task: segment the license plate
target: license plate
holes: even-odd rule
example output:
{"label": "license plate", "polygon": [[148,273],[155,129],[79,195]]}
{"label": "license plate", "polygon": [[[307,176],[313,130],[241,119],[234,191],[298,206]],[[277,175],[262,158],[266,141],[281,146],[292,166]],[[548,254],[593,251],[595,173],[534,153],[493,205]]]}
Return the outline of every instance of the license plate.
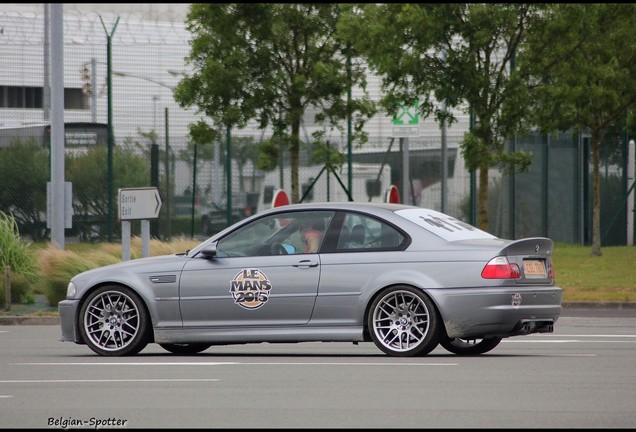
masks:
{"label": "license plate", "polygon": [[546,273],[545,264],[543,260],[524,260],[523,262],[524,272],[525,276],[530,278],[535,277],[546,277]]}

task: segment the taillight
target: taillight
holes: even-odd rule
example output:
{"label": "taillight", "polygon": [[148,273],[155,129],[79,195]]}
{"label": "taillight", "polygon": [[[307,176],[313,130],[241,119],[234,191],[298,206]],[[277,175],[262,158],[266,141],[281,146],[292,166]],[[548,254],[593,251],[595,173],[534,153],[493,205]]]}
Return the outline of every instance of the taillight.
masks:
{"label": "taillight", "polygon": [[488,262],[482,271],[481,276],[486,279],[520,279],[520,270],[517,264],[510,264],[506,257],[501,256],[492,259]]}
{"label": "taillight", "polygon": [[554,266],[552,262],[549,263],[548,272],[548,276],[549,278],[554,280],[555,279],[555,275]]}

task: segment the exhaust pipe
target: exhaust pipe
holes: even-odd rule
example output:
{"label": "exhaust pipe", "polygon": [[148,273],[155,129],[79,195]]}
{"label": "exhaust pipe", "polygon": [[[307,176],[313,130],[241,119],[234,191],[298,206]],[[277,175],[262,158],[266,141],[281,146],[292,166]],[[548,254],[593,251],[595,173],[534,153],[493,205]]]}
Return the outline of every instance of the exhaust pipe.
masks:
{"label": "exhaust pipe", "polygon": [[533,333],[552,333],[554,328],[553,321],[522,321],[518,323],[514,331],[513,330],[513,335],[525,335]]}

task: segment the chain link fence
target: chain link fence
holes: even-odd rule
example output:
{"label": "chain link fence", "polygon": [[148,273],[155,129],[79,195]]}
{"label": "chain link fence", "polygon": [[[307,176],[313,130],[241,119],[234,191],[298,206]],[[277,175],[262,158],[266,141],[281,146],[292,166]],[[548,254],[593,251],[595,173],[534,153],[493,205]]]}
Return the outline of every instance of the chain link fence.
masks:
{"label": "chain link fence", "polygon": [[[228,189],[232,195],[232,222],[268,207],[275,189],[290,191],[291,176],[286,152],[275,170],[268,172],[256,169],[257,146],[272,135],[251,124],[245,129],[231,131],[232,163],[227,165],[225,140],[197,146],[189,140],[188,125],[204,117],[193,109],[183,109],[175,103],[171,93],[186,68],[184,58],[188,55],[190,35],[184,25],[189,5],[151,4],[124,5],[64,4],[64,65],[66,154],[64,179],[73,185],[73,217],[65,236],[78,241],[119,241],[120,223],[108,220],[106,149],[109,105],[111,109],[115,148],[112,179],[114,188],[156,186],[164,200],[159,219],[151,223],[151,235],[164,239],[179,236],[205,237],[227,226]],[[47,241],[47,184],[50,180],[50,115],[48,111],[47,74],[49,63],[45,4],[4,4],[0,6],[0,54],[5,61],[0,76],[0,210],[15,214],[22,235],[36,241]],[[532,152],[535,159],[528,172],[511,176],[492,171],[489,195],[490,231],[497,236],[515,238],[543,234],[561,242],[588,244],[591,239],[591,163],[589,138],[563,133],[557,137],[536,136],[511,139],[508,146]],[[307,113],[302,131],[300,181],[302,201],[382,201],[390,184],[404,190],[403,202],[442,211],[442,133],[432,119],[423,120],[417,133],[407,140],[397,139],[390,118],[379,115],[368,123],[369,142],[362,146],[352,143],[352,187],[349,192],[347,168],[331,170],[312,162],[313,113]],[[627,137],[616,132],[607,136],[602,149],[602,227],[605,245],[626,244],[628,219],[634,220],[624,203],[630,180],[627,176]],[[458,122],[448,128],[446,147],[446,213],[470,222],[471,218],[471,174],[466,170],[459,146],[468,125],[468,116],[458,111]],[[328,136],[331,145],[346,156],[348,148],[346,133],[335,132]],[[369,94],[377,101],[381,95],[379,77],[369,77]],[[111,38],[111,100],[107,91],[107,39]],[[133,234],[139,234],[139,227],[132,225]],[[408,160],[408,176],[403,170]]]}

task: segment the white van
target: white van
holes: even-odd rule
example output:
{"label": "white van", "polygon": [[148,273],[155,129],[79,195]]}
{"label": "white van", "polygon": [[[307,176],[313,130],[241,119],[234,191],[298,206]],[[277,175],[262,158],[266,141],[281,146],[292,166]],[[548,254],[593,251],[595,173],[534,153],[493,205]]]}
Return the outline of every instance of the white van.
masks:
{"label": "white van", "polygon": [[[346,163],[340,169],[336,169],[334,173],[319,165],[299,167],[299,181],[301,189],[299,198],[303,203],[314,202],[337,202],[350,201],[346,191],[348,184],[348,167]],[[389,189],[391,180],[391,170],[390,165],[358,163],[352,163],[352,200],[358,202],[383,202],[386,191]],[[280,168],[266,174],[263,181],[257,208],[259,212],[266,209],[271,208],[274,192],[279,189],[283,189],[287,194],[291,196],[291,171],[289,165],[282,170],[283,182],[281,182],[281,175]]]}

